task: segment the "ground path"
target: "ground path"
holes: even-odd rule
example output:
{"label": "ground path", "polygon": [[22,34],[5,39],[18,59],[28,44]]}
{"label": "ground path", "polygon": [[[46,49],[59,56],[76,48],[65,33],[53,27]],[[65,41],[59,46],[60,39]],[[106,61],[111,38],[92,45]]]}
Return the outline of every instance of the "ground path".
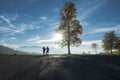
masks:
{"label": "ground path", "polygon": [[60,55],[42,56],[19,56],[15,55],[17,56],[0,56],[0,80],[120,80],[120,56],[101,56],[93,55],[95,56],[85,55],[69,55],[71,56],[65,55]]}

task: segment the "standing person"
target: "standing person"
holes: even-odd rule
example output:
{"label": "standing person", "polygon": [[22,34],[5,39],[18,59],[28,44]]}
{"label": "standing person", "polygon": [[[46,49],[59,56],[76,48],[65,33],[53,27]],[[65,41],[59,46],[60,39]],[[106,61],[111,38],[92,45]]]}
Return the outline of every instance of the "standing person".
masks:
{"label": "standing person", "polygon": [[45,55],[45,47],[43,45],[43,55]]}
{"label": "standing person", "polygon": [[46,50],[46,55],[50,54],[49,53],[49,47],[47,45]]}

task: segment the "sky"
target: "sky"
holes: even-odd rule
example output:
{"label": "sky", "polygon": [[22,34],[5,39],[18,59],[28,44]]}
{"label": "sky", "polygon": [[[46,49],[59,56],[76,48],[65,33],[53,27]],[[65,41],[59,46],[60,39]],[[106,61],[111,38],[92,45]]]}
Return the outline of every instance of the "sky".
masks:
{"label": "sky", "polygon": [[82,25],[83,30],[83,34],[79,36],[82,41],[82,44],[78,47],[71,47],[71,52],[76,54],[80,54],[84,52],[88,53],[89,52],[94,53],[94,51],[91,47],[92,42],[93,43],[97,43],[98,44],[98,48],[97,50],[98,52],[102,52],[103,50],[101,46],[102,44],[102,40],[105,33],[113,30],[116,31],[116,34],[120,35],[120,0],[0,0],[0,45],[8,46],[17,50],[32,52],[42,53],[42,47],[45,46],[49,46],[51,55],[52,54],[62,54],[67,53],[67,47],[61,48],[56,43],[60,38],[60,34],[56,35],[55,28],[56,30],[60,23],[60,12],[62,9],[66,1],[69,1],[74,3],[77,10],[77,20],[79,20],[81,25]]}

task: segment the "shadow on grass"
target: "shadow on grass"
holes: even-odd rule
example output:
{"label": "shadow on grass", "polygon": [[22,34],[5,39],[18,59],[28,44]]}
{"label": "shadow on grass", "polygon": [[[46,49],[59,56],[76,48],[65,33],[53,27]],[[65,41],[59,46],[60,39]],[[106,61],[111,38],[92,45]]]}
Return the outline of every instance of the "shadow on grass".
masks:
{"label": "shadow on grass", "polygon": [[[24,68],[24,67],[17,71],[15,76],[13,76],[9,79],[7,80],[120,80],[120,62],[120,56],[106,55],[108,56],[100,55],[50,55],[46,56],[36,56],[27,57],[25,58],[29,58],[33,61],[37,61],[33,66],[31,63],[31,67],[27,68]],[[32,59],[30,58],[32,57]],[[23,64],[24,66],[24,63]]]}
{"label": "shadow on grass", "polygon": [[[82,56],[78,55],[70,55],[72,56],[68,56],[64,58],[62,58],[63,60],[62,66],[70,72],[76,76],[74,77],[78,77],[75,79],[82,80],[120,80],[120,65],[119,60],[120,62],[120,56],[108,56],[92,55],[91,56],[83,55],[85,56],[81,55]],[[119,69],[113,69],[115,68],[112,68],[116,66],[118,66]],[[113,65],[115,66],[110,66]],[[110,64],[112,65],[109,65]]]}

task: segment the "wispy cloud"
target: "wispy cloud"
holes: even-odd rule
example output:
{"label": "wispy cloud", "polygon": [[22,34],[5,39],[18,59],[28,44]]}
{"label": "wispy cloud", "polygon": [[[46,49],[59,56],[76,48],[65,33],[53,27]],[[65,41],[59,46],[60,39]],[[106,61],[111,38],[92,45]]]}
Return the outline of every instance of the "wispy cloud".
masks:
{"label": "wispy cloud", "polygon": [[1,41],[0,39],[0,44],[4,44],[5,42],[6,41],[2,39]]}
{"label": "wispy cloud", "polygon": [[13,40],[17,40],[17,38],[15,37],[11,37],[8,39]]}
{"label": "wispy cloud", "polygon": [[41,39],[43,40],[39,40],[33,43],[51,43],[57,41],[53,39]]}
{"label": "wispy cloud", "polygon": [[10,28],[4,27],[0,27],[0,32],[10,32],[12,30]]}
{"label": "wispy cloud", "polygon": [[41,38],[37,37],[36,38],[32,38],[28,40],[27,41],[33,44],[40,44],[43,43],[41,44],[47,43],[51,43],[56,41],[56,40],[52,38],[46,39]]}
{"label": "wispy cloud", "polygon": [[120,24],[118,24],[114,26],[111,26],[99,28],[94,29],[90,31],[90,34],[94,34],[106,32],[113,31],[113,30],[116,31],[120,31]]}
{"label": "wispy cloud", "polygon": [[89,41],[84,41],[83,40],[82,45],[87,45],[85,44],[90,45],[93,43],[101,44],[102,41],[100,40],[93,40]]}
{"label": "wispy cloud", "polygon": [[41,15],[40,20],[46,21],[48,18],[47,16],[42,16]]}
{"label": "wispy cloud", "polygon": [[56,7],[52,9],[54,12],[60,12],[60,9]]}
{"label": "wispy cloud", "polygon": [[94,10],[95,11],[101,7],[105,2],[105,1],[106,0],[102,1],[96,0],[98,1],[91,1],[88,5],[88,2],[86,6],[84,6],[78,10],[79,12],[77,13],[80,13],[79,16],[80,21],[82,21],[89,17],[93,12],[94,14]]}
{"label": "wispy cloud", "polygon": [[47,44],[51,43],[55,43],[55,42],[60,40],[62,37],[62,35],[61,34],[57,34],[53,33],[55,34],[49,35],[49,38],[48,36],[45,38],[41,37],[38,35],[35,37],[28,39],[27,42],[34,44],[46,44],[47,42]]}
{"label": "wispy cloud", "polygon": [[17,20],[18,16],[17,12],[12,18],[12,20]]}
{"label": "wispy cloud", "polygon": [[[0,26],[0,31],[3,32],[8,32],[8,33],[5,37],[12,35],[19,34],[23,34],[28,30],[39,29],[40,27],[35,24],[31,23],[21,23],[14,25],[12,22],[12,21],[17,19],[18,18],[18,14],[16,12],[16,15],[15,13],[13,17],[8,17],[11,16],[6,14],[7,16],[4,15],[0,15],[0,18],[5,22],[6,26]],[[1,22],[1,24],[2,24],[2,23]]]}
{"label": "wispy cloud", "polygon": [[29,48],[33,49],[34,47],[34,49],[38,48],[39,49],[43,47],[41,46],[33,46],[29,45],[27,46],[20,46],[19,49],[24,49],[28,48],[31,49]]}
{"label": "wispy cloud", "polygon": [[36,37],[31,38],[26,41],[28,42],[33,42],[41,40],[41,38],[38,34]]}
{"label": "wispy cloud", "polygon": [[11,20],[7,18],[3,15],[1,15],[0,18],[4,21],[10,26],[8,27],[15,28],[11,22]]}

